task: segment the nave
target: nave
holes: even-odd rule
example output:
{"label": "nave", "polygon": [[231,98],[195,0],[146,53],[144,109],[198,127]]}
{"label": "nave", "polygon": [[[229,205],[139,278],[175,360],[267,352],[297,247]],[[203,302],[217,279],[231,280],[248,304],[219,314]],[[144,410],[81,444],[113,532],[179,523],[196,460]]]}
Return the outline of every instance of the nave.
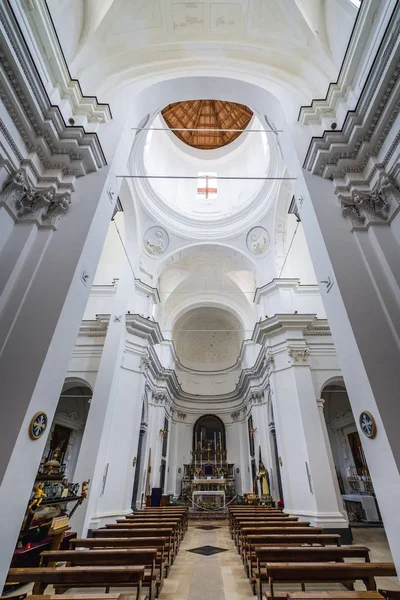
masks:
{"label": "nave", "polygon": [[383,528],[355,528],[353,545],[341,546],[339,535],[326,533],[276,509],[235,506],[229,510],[229,520],[189,519],[189,511],[185,508],[169,507],[144,509],[95,531],[92,538],[71,538],[69,550],[43,551],[39,567],[31,569],[10,569],[8,583],[16,579],[29,584],[16,593],[5,595],[30,600],[53,600],[62,592],[66,600],[133,600],[161,598],[159,600],[233,600],[281,598],[301,600],[381,600],[397,600],[400,588]]}

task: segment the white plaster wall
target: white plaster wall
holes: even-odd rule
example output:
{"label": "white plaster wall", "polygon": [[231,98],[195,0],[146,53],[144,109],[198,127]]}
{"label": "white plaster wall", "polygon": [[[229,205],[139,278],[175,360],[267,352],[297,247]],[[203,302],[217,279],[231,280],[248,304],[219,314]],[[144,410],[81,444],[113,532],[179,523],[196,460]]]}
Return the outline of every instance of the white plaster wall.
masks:
{"label": "white plaster wall", "polygon": [[313,284],[317,283],[315,272],[312,264],[310,255],[302,224],[296,220],[295,215],[289,214],[287,217],[287,253],[284,265],[279,276],[283,278],[298,278],[302,284]]}

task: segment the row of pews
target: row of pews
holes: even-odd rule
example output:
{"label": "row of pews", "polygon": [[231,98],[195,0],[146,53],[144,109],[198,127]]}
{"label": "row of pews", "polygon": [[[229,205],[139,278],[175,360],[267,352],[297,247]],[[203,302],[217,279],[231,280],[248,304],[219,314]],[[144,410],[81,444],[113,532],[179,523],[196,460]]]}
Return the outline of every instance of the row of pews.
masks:
{"label": "row of pews", "polygon": [[[48,586],[53,586],[55,594],[64,594],[64,600],[83,600],[89,598],[96,600],[116,600],[120,595],[109,593],[111,588],[133,588],[131,596],[137,600],[141,599],[143,589],[147,592],[146,596],[151,600],[159,596],[165,579],[168,575],[188,526],[188,507],[167,507],[165,508],[147,508],[92,532],[94,537],[70,539],[70,550],[56,550],[46,551],[41,554],[40,565],[35,568],[10,568],[6,583],[33,583],[32,596],[28,596],[26,600],[52,600],[56,596],[44,594]],[[65,594],[70,588],[103,588],[105,593],[93,595]]]}
{"label": "row of pews", "polygon": [[[322,529],[283,513],[278,509],[236,506],[229,509],[229,525],[231,534],[242,560],[254,594],[261,600],[263,596],[263,585],[267,590],[264,594],[265,600],[272,598],[290,598],[294,600],[311,600],[319,598],[349,600],[353,599],[372,600],[384,597],[376,591],[375,577],[397,576],[393,563],[370,563],[369,548],[362,546],[340,546],[340,534],[325,534]],[[340,582],[346,589],[342,592],[305,592],[305,583],[331,584]],[[300,584],[302,592],[275,592],[276,583],[283,584]],[[354,583],[357,579],[363,581],[367,592],[354,592]]]}

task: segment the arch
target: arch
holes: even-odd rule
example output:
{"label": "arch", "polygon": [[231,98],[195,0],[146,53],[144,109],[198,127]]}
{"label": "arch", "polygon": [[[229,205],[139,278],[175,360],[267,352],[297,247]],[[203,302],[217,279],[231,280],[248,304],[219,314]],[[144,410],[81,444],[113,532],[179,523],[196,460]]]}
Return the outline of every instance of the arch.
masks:
{"label": "arch", "polygon": [[[200,416],[195,422],[193,428],[192,445],[192,449],[195,450],[196,438],[196,433],[198,433],[199,424],[201,424],[201,421],[207,419],[211,420],[215,420],[219,425],[221,433],[221,438],[222,448],[226,450],[226,437],[225,426],[221,418],[216,415],[207,413],[207,414]],[[200,441],[199,436],[197,441]],[[217,442],[218,444],[218,439]]]}
{"label": "arch", "polygon": [[91,384],[86,380],[80,377],[72,376],[71,377],[67,377],[65,378],[61,393],[65,391],[74,387],[87,387],[92,393],[93,395],[93,388]]}
{"label": "arch", "polygon": [[343,377],[339,375],[330,378],[325,381],[322,385],[320,389],[319,397],[321,397],[322,393],[327,390],[326,389],[328,386],[333,385],[342,386],[346,390],[346,386]]}

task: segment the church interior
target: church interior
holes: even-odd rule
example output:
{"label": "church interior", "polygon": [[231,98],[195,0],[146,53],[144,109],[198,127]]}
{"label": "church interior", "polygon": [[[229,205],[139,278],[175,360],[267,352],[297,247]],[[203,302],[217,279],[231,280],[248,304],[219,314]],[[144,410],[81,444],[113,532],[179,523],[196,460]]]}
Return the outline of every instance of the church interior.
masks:
{"label": "church interior", "polygon": [[400,600],[400,446],[397,423],[400,409],[400,0],[5,0],[0,3],[0,407],[3,430],[0,439],[0,593],[14,600],[52,600],[61,593],[69,600],[230,600],[286,598],[296,600]]}

